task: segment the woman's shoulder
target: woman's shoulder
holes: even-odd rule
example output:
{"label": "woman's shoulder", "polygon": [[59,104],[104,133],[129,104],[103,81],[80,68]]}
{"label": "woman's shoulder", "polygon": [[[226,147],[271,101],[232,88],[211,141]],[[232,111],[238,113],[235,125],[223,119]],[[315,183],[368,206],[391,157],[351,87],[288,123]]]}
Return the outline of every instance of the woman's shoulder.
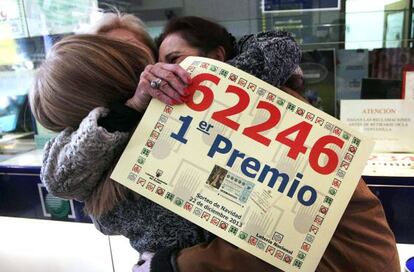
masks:
{"label": "woman's shoulder", "polygon": [[128,133],[118,132],[110,133],[98,125],[98,119],[108,113],[108,109],[100,107],[93,110],[82,121],[80,125],[76,130],[72,128],[67,128],[61,132],[47,143],[44,149],[43,160],[41,171],[41,179],[51,193],[55,196],[83,201],[87,199],[97,184],[113,162],[114,157],[121,151],[128,138]]}
{"label": "woman's shoulder", "polygon": [[354,193],[346,209],[318,267],[317,271],[354,271],[357,267],[359,271],[399,271],[399,261],[395,238],[387,222],[383,208],[379,200],[370,190],[361,178]]}

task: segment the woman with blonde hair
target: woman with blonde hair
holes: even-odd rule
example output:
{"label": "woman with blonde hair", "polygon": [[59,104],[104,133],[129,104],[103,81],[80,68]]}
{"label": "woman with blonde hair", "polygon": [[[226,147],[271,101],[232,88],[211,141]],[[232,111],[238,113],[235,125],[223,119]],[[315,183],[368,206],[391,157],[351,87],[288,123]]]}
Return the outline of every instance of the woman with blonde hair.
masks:
{"label": "woman with blonde hair", "polygon": [[[96,115],[109,117],[107,108],[114,104],[123,103],[129,99],[134,99],[134,94],[141,73],[148,64],[153,63],[153,56],[147,54],[144,48],[95,35],[81,35],[65,38],[53,46],[46,59],[37,72],[33,89],[29,94],[31,108],[34,115],[41,125],[53,131],[64,132],[48,144],[54,144],[62,138],[64,134],[70,135],[74,128],[82,131],[82,125],[95,121],[90,117]],[[75,191],[73,197],[80,200],[86,200],[86,209],[93,214],[99,214],[109,206],[113,206],[116,200],[125,198],[125,190],[115,182],[100,183],[99,191],[103,193],[86,199],[86,195],[92,192],[93,188],[87,188],[88,184],[79,184],[79,189],[88,191],[78,195]],[[50,183],[50,189],[55,195],[68,198],[72,196],[63,194],[65,189],[58,184]],[[113,140],[124,141],[121,133],[116,133],[112,135]],[[59,159],[69,159],[73,151],[63,154]],[[111,160],[110,156],[104,156],[102,160]],[[131,114],[138,115],[138,112],[131,110]],[[48,161],[53,156],[43,158]]]}
{"label": "woman with blonde hair", "polygon": [[145,29],[147,28],[144,23],[137,17],[131,14],[124,14],[116,10],[113,12],[109,12],[101,13],[100,17],[97,21],[90,25],[79,34],[96,34],[103,35],[107,37],[112,38],[139,45],[141,43],[145,44],[151,52],[147,54],[150,55],[157,56],[157,49],[154,41]]}
{"label": "woman with blonde hair", "polygon": [[[186,72],[179,66],[160,63],[148,65],[140,80],[136,94],[140,98],[135,100],[140,103],[135,105],[129,105],[138,110],[143,112],[149,103],[152,97],[159,99],[170,104],[175,104],[178,102],[183,102],[185,95],[182,91],[185,86],[181,83],[188,83],[189,78]],[[154,41],[146,30],[145,24],[137,17],[131,14],[125,14],[120,12],[116,9],[112,9],[114,11],[101,13],[99,19],[84,29],[81,34],[95,34],[118,40],[136,45],[144,50],[148,55],[152,55],[155,61],[157,59],[158,51]],[[151,87],[151,82],[157,79],[165,79],[164,88],[157,90]],[[184,82],[180,81],[180,77],[184,78]]]}
{"label": "woman with blonde hair", "polygon": [[[34,86],[29,95],[32,111],[37,120],[47,128],[61,133],[46,144],[41,178],[50,192],[59,197],[84,201],[87,212],[92,216],[102,232],[106,234],[120,234],[129,238],[132,246],[140,252],[157,250],[168,245],[176,244],[183,247],[194,245],[196,241],[206,241],[206,233],[200,228],[111,180],[109,176],[112,168],[125,146],[131,131],[135,126],[141,115],[138,111],[124,105],[125,101],[130,101],[134,104],[136,88],[144,68],[152,62],[154,58],[135,45],[96,35],[75,35],[63,39],[53,46],[47,58],[37,72]],[[50,171],[56,165],[63,166]]]}

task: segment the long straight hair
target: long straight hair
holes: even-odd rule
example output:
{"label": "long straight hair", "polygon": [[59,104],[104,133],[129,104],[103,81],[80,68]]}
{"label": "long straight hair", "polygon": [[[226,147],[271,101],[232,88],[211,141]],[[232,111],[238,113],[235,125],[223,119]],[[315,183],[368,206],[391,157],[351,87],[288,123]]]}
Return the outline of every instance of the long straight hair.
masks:
{"label": "long straight hair", "polygon": [[[131,44],[97,35],[74,35],[64,38],[53,46],[46,59],[37,72],[33,89],[29,93],[30,106],[35,117],[45,128],[58,132],[68,127],[77,129],[82,120],[87,116],[92,109],[102,106],[107,107],[115,101],[124,102],[134,95],[140,76],[146,65],[154,62],[154,56],[148,54],[148,51]],[[85,201],[87,212],[94,216],[102,215],[111,209],[120,201],[126,198],[127,188],[109,179],[109,175],[112,169],[103,169],[108,175],[94,190],[91,196]]]}

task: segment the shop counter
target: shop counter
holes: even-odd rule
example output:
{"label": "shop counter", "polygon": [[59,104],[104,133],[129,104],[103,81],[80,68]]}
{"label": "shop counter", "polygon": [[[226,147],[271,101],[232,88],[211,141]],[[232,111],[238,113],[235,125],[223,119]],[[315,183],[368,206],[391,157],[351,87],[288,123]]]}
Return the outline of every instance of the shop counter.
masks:
{"label": "shop counter", "polygon": [[40,180],[40,170],[42,159],[42,150],[37,149],[10,158],[0,162],[0,216],[21,217],[25,218],[54,220],[76,222],[91,222],[90,218],[83,212],[84,206],[82,203],[71,200],[66,200],[55,197],[48,193],[45,187]]}
{"label": "shop counter", "polygon": [[388,222],[396,237],[397,242],[404,243],[414,244],[414,211],[413,207],[414,203],[414,177],[394,177],[386,176],[388,177],[372,176],[363,176],[364,179],[373,193],[380,199],[384,208]]}
{"label": "shop counter", "polygon": [[[42,158],[42,150],[37,149],[23,154],[21,154],[0,162],[0,216],[6,216],[67,221],[74,222],[91,222],[90,218],[84,213],[84,207],[82,203],[71,200],[64,200],[53,196],[47,192],[39,177]],[[395,234],[398,243],[414,244],[414,210],[412,206],[414,203],[414,176],[386,177],[369,175],[365,174],[363,177],[369,187],[381,201],[383,205],[390,225]]]}

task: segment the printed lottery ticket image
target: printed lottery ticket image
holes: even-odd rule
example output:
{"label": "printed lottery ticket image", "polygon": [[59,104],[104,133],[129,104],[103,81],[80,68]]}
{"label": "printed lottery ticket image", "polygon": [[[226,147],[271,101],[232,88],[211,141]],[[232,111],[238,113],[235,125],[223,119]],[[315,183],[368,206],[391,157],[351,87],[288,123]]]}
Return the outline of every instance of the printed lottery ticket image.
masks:
{"label": "printed lottery ticket image", "polygon": [[229,198],[241,204],[246,203],[254,187],[254,183],[247,181],[223,168],[219,166],[215,165],[207,181],[207,184],[217,189],[219,195],[223,196],[225,198]]}
{"label": "printed lottery ticket image", "polygon": [[221,187],[222,183],[228,172],[228,171],[224,169],[219,166],[215,165],[209,177],[208,176],[207,184],[217,189],[218,189]]}

